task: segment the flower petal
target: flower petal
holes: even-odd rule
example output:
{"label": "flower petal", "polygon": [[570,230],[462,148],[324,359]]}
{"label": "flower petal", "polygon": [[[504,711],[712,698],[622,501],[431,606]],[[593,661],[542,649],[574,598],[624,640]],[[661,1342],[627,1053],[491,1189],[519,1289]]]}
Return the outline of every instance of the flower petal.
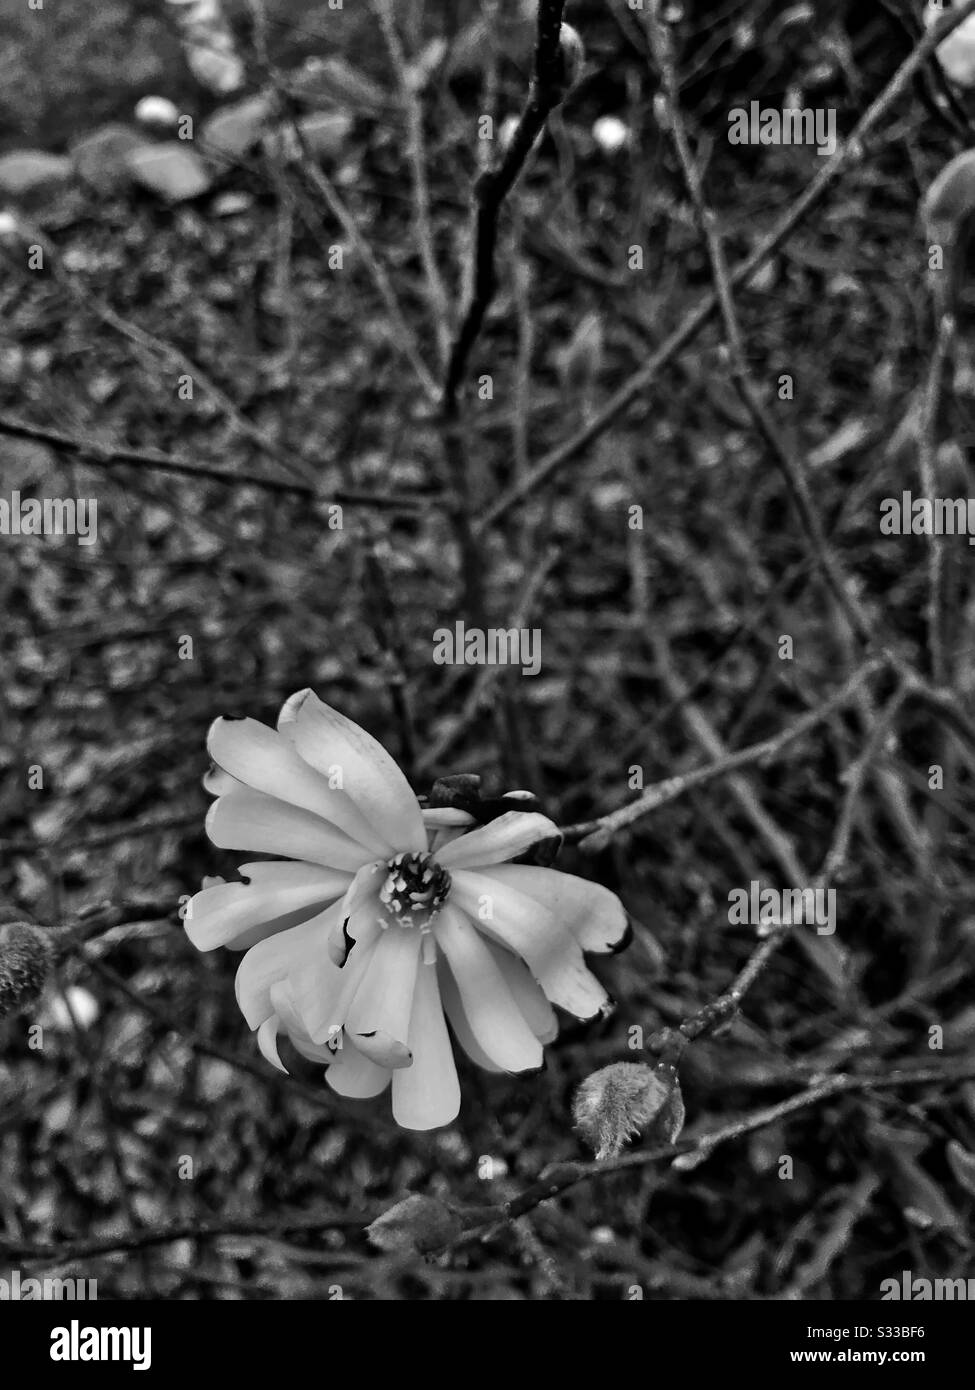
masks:
{"label": "flower petal", "polygon": [[478,929],[522,958],[550,1001],[582,1019],[593,1017],[609,1003],[605,990],[586,967],[581,948],[572,933],[558,922],[552,913],[534,899],[489,875],[462,870],[454,872],[451,893],[452,903],[468,914]]}
{"label": "flower petal", "polygon": [[208,752],[218,767],[249,787],[319,816],[377,855],[389,858],[395,848],[380,837],[355,806],[345,791],[329,786],[328,781],[299,756],[291,742],[276,731],[251,718],[217,718],[211,726],[207,738]]}
{"label": "flower petal", "polygon": [[[378,935],[378,927],[370,934],[367,921],[359,932],[362,942],[362,960],[353,972],[351,959],[346,969],[337,965],[329,949],[329,944],[343,917],[343,904],[339,901],[321,917],[323,927],[327,927],[321,954],[304,961],[288,974],[288,983],[298,1016],[309,1039],[320,1045],[334,1040],[344,1024],[342,1001],[349,998],[348,982],[353,973],[361,978],[370,947]],[[359,948],[357,944],[352,951],[353,956]]]}
{"label": "flower petal", "polygon": [[551,1042],[558,1036],[559,1026],[555,1011],[538,983],[522,960],[503,947],[492,941],[486,939],[486,943],[508,985],[517,1004],[532,1031],[543,1045]]}
{"label": "flower petal", "polygon": [[422,814],[428,837],[428,847],[430,852],[436,855],[448,844],[462,835],[469,826],[475,824],[474,817],[458,808],[448,807],[423,808]]}
{"label": "flower petal", "polygon": [[436,965],[423,963],[418,969],[408,1041],[414,1059],[411,1067],[395,1071],[392,1083],[392,1103],[394,1120],[405,1129],[426,1130],[448,1124],[457,1117],[460,1106],[460,1089],[449,1036],[444,1018],[439,992]]}
{"label": "flower petal", "polygon": [[540,841],[556,838],[561,840],[561,833],[555,823],[537,812],[508,812],[454,840],[438,854],[438,861],[448,869],[480,868],[501,863],[516,857],[525,852]]}
{"label": "flower petal", "polygon": [[316,962],[323,962],[333,971],[337,971],[327,955],[326,944],[331,922],[329,914],[335,911],[333,907],[304,923],[267,938],[253,946],[244,956],[236,974],[236,988],[238,1003],[249,1026],[254,1030],[274,1012],[270,990],[274,983],[292,977],[294,973],[312,968]]}
{"label": "flower petal", "polygon": [[466,1054],[478,1067],[495,1074],[503,1074],[504,1068],[497,1065],[484,1051],[475,1038],[463,1007],[459,990],[445,958],[441,956],[437,965],[438,981],[443,1009],[455,1038]]}
{"label": "flower petal", "polygon": [[240,940],[254,929],[264,927],[277,919],[287,919],[297,911],[306,910],[306,918],[316,915],[347,890],[351,878],[347,873],[304,862],[256,862],[240,866],[241,882],[220,884],[194,894],[186,907],[183,924],[190,941],[202,952],[222,947],[255,943]]}
{"label": "flower petal", "polygon": [[212,762],[202,780],[202,784],[205,791],[212,796],[224,795],[231,791],[244,789],[245,784]]}
{"label": "flower petal", "polygon": [[361,924],[363,920],[363,910],[372,911],[377,918],[382,910],[378,895],[382,881],[378,875],[385,873],[385,865],[380,862],[368,864],[362,867],[349,885],[342,901],[342,910],[329,942],[329,952],[333,961],[339,966],[343,966],[356,939],[350,925],[354,917]]}
{"label": "flower petal", "polygon": [[259,1048],[263,1056],[275,1067],[284,1074],[288,1074],[287,1069],[280,1060],[277,1045],[277,1039],[280,1022],[276,1014],[273,1014],[258,1027],[257,1038]]}
{"label": "flower petal", "polygon": [[371,856],[369,851],[310,812],[257,792],[235,791],[221,797],[211,805],[206,820],[206,830],[212,842],[220,848],[262,852],[315,863],[343,870],[356,871]]}
{"label": "flower petal", "polygon": [[607,888],[582,878],[552,869],[525,865],[500,865],[484,871],[491,877],[530,896],[550,910],[559,921],[568,927],[584,951],[607,953],[617,947],[626,934],[628,922],[626,912],[618,897]]}
{"label": "flower petal", "polygon": [[428,829],[437,828],[465,828],[475,824],[475,819],[470,813],[455,807],[428,807],[421,810],[424,823]]}
{"label": "flower petal", "polygon": [[329,1046],[316,1044],[311,1041],[297,1012],[290,986],[286,980],[280,980],[270,986],[270,996],[273,1008],[280,1022],[280,1028],[287,1033],[292,1044],[298,1052],[309,1060],[319,1062],[326,1066],[330,1065],[336,1055]]}
{"label": "flower petal", "polygon": [[517,1072],[538,1069],[542,1064],[542,1047],[520,1010],[485,940],[461,912],[447,903],[438,915],[434,929],[435,938],[445,957],[458,987],[464,1011],[475,1039],[491,1059],[506,1071]]}
{"label": "flower petal", "polygon": [[422,934],[418,930],[393,926],[383,932],[373,951],[361,982],[352,1000],[345,1023],[346,1034],[352,1045],[372,1060],[383,1066],[392,1068],[409,1066],[411,1061],[408,1039],[414,991],[416,984]]}
{"label": "flower petal", "polygon": [[427,838],[418,801],[404,775],[388,752],[367,732],[322,702],[310,689],[299,704],[295,704],[294,733],[296,750],[303,760],[327,777],[337,768],[341,771],[344,790],[357,808],[383,839],[400,851],[424,851],[427,846]]}
{"label": "flower petal", "polygon": [[388,1087],[393,1073],[369,1059],[350,1043],[344,1040],[336,1053],[335,1059],[326,1074],[326,1081],[339,1095],[355,1098],[369,1098],[380,1094]]}

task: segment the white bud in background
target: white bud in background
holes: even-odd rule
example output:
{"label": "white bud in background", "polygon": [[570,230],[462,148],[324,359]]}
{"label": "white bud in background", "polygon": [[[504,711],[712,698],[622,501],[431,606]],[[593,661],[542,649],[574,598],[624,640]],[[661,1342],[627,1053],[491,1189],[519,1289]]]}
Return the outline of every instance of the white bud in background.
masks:
{"label": "white bud in background", "polygon": [[175,104],[167,98],[157,95],[147,95],[138,101],[134,112],[136,120],[142,124],[168,130],[176,129],[181,114]]}
{"label": "white bud in background", "polygon": [[630,137],[629,129],[625,123],[617,117],[608,115],[597,118],[592,128],[592,134],[596,143],[604,152],[612,154],[617,152],[626,146]]}

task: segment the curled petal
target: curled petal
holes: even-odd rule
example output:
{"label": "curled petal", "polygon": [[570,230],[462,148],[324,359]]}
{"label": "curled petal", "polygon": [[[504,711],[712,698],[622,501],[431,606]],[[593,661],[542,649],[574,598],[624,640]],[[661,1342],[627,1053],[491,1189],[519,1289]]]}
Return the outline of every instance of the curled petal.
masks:
{"label": "curled petal", "polygon": [[328,957],[326,948],[327,936],[332,924],[330,914],[335,912],[333,907],[304,923],[267,938],[253,946],[245,955],[237,971],[236,988],[238,1003],[249,1026],[256,1030],[274,1011],[270,990],[274,983],[288,979],[301,972],[320,971],[326,967],[335,974],[339,973]]}
{"label": "curled petal", "polygon": [[468,832],[452,842],[437,854],[440,863],[451,871],[455,869],[482,868],[516,858],[541,841],[561,838],[561,832],[550,819],[538,813],[513,811],[504,814],[486,824]]}
{"label": "curled petal", "polygon": [[344,1028],[351,1004],[362,981],[371,957],[382,934],[378,921],[375,917],[367,915],[350,923],[350,935],[354,934],[355,943],[343,966],[337,967],[340,980],[338,993],[323,999],[306,996],[303,1018],[310,1037],[317,1043],[324,1043],[333,1039]]}
{"label": "curled petal", "polygon": [[355,919],[360,926],[372,908],[377,918],[381,910],[378,898],[378,891],[386,870],[382,862],[363,866],[349,885],[343,898],[339,918],[329,940],[329,952],[332,959],[339,967],[343,966],[356,939],[351,922]]}
{"label": "curled petal", "polygon": [[279,1018],[274,1013],[260,1025],[257,1031],[257,1039],[259,1048],[262,1054],[273,1066],[284,1074],[288,1074],[287,1069],[282,1063],[278,1052],[277,1039],[279,1028]]}
{"label": "curled petal", "polygon": [[202,782],[205,791],[212,796],[224,795],[233,790],[245,790],[245,784],[212,762],[210,767],[204,775]]}
{"label": "curled petal", "polygon": [[297,912],[304,911],[306,918],[316,915],[349,887],[350,874],[304,862],[257,862],[242,865],[239,871],[243,881],[220,884],[202,890],[192,897],[185,910],[184,925],[189,940],[202,952],[222,946],[238,947],[254,944],[254,939],[246,939],[256,928],[264,936],[272,933],[264,928],[278,920],[289,926],[298,924],[287,920]]}
{"label": "curled petal", "polygon": [[575,876],[550,869],[525,865],[501,865],[485,870],[486,875],[529,896],[551,911],[558,921],[568,927],[584,951],[606,953],[619,946],[627,931],[627,914],[617,896],[603,886]]}
{"label": "curled petal", "polygon": [[422,851],[426,849],[427,839],[419,804],[403,773],[390,755],[374,738],[348,719],[320,701],[313,691],[308,690],[295,697],[293,726],[295,747],[302,760],[328,777],[336,768],[341,771],[343,789],[359,811],[385,841],[400,851]]}
{"label": "curled petal", "polygon": [[435,964],[422,964],[418,970],[408,1039],[414,1065],[394,1072],[392,1084],[393,1115],[398,1124],[407,1129],[427,1130],[448,1124],[457,1117],[460,1106],[460,1089],[449,1036],[447,1030],[440,998]]}
{"label": "curled petal", "polygon": [[461,869],[453,874],[452,901],[471,917],[478,929],[522,958],[550,1001],[582,1019],[592,1018],[609,1004],[608,995],[586,966],[581,948],[572,933],[558,922],[552,913],[534,899],[488,875]]}
{"label": "curled petal", "polygon": [[326,1074],[327,1083],[340,1095],[355,1098],[369,1098],[381,1094],[389,1085],[393,1073],[390,1069],[382,1067],[367,1057],[354,1046],[344,1040],[335,1054],[335,1059]]}
{"label": "curled petal", "polygon": [[309,1060],[321,1063],[327,1067],[334,1059],[334,1052],[330,1046],[314,1044],[309,1037],[303,1023],[298,1014],[289,983],[285,979],[271,984],[270,991],[271,1003],[280,1025],[279,1030],[287,1033],[292,1044],[298,1052]]}
{"label": "curled petal", "polygon": [[206,819],[206,830],[212,842],[220,848],[262,852],[315,863],[354,872],[371,856],[368,850],[309,811],[254,791],[235,791],[219,798],[211,806]]}
{"label": "curled petal", "polygon": [[464,1012],[476,1041],[488,1056],[505,1071],[514,1072],[538,1069],[542,1063],[542,1047],[519,1008],[486,941],[462,913],[448,904],[441,911],[436,920],[435,936],[457,984]]}

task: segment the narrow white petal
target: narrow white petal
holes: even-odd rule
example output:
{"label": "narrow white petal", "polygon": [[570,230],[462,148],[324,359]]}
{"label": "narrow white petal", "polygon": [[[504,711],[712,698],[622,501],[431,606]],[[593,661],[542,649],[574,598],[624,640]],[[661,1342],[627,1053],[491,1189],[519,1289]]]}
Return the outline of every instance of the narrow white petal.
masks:
{"label": "narrow white petal", "polygon": [[485,938],[479,934],[463,913],[447,904],[438,915],[434,929],[436,940],[446,959],[459,991],[464,1011],[472,1032],[479,1045],[492,1060],[506,1071],[515,1072],[538,1069],[542,1064],[542,1047],[519,1008]]}
{"label": "narrow white petal", "polygon": [[464,1010],[457,984],[445,960],[441,956],[437,968],[438,979],[443,1009],[456,1040],[470,1059],[482,1069],[495,1074],[504,1074],[504,1068],[497,1065],[485,1052],[475,1038]]}
{"label": "narrow white petal", "polygon": [[183,920],[187,936],[198,950],[207,951],[223,946],[240,947],[246,934],[277,919],[286,919],[297,911],[305,910],[307,917],[314,916],[346,891],[352,879],[348,873],[304,862],[259,861],[242,865],[239,870],[242,881],[216,885],[195,894],[187,905]]}
{"label": "narrow white petal", "polygon": [[291,742],[276,731],[251,718],[218,718],[211,725],[207,740],[208,752],[218,767],[247,786],[319,816],[377,855],[390,857],[394,847],[379,836],[354,805],[345,791],[329,786],[328,781],[299,756]]}
{"label": "narrow white petal", "polygon": [[540,841],[560,837],[560,832],[554,822],[539,813],[514,811],[503,814],[485,825],[469,831],[438,852],[438,861],[448,869],[480,868],[501,863],[519,856]]}
{"label": "narrow white petal", "polygon": [[245,788],[245,784],[215,764],[211,765],[202,780],[204,791],[213,796],[224,795],[233,790],[241,790]]}
{"label": "narrow white petal", "polygon": [[257,1039],[259,1048],[262,1054],[273,1066],[284,1074],[288,1074],[287,1069],[282,1063],[278,1052],[277,1041],[279,1026],[279,1018],[273,1014],[260,1025],[257,1031]]}
{"label": "narrow white petal", "polygon": [[334,1052],[327,1046],[312,1043],[298,1014],[289,984],[285,979],[272,984],[270,988],[270,996],[273,1009],[280,1022],[280,1030],[286,1032],[294,1048],[309,1060],[319,1062],[326,1066],[334,1060]]}
{"label": "narrow white petal", "polygon": [[594,1017],[609,1001],[602,987],[585,965],[581,947],[567,927],[562,926],[548,910],[534,899],[486,874],[460,870],[453,874],[451,901],[469,916],[478,929],[523,959],[551,1002],[582,1019]]}
{"label": "narrow white petal", "polygon": [[427,830],[429,851],[438,856],[444,847],[464,834],[467,829],[475,823],[474,817],[469,813],[453,807],[423,808],[422,815]]}
{"label": "narrow white petal", "polygon": [[557,1015],[542,989],[522,960],[497,943],[486,938],[486,943],[509,987],[514,998],[532,1031],[542,1044],[548,1044],[558,1036],[559,1027]]}
{"label": "narrow white petal", "polygon": [[329,997],[320,1008],[310,1007],[305,1021],[310,1036],[315,1043],[324,1043],[330,1040],[344,1027],[351,1004],[368,967],[369,961],[382,935],[377,918],[361,914],[350,922],[349,933],[355,943],[344,964],[338,968],[341,982],[339,992],[334,998]]}
{"label": "narrow white petal", "polygon": [[411,1064],[408,1040],[412,1007],[420,955],[421,933],[415,929],[392,926],[383,933],[371,955],[366,971],[351,1003],[345,1025],[346,1036],[352,1045],[372,1060],[387,1067],[402,1067]]}
{"label": "narrow white petal", "polygon": [[320,916],[321,935],[316,940],[316,948],[302,957],[289,971],[286,978],[291,997],[305,1036],[316,1042],[327,1042],[333,1031],[328,1027],[344,984],[343,973],[335,963],[328,949],[328,941],[341,918],[342,906],[340,902],[333,905]]}
{"label": "narrow white petal", "polygon": [[475,824],[475,819],[470,813],[454,807],[428,807],[422,809],[422,815],[424,822],[428,829],[449,827],[456,828],[466,828]]}
{"label": "narrow white petal", "polygon": [[558,921],[568,927],[584,951],[604,953],[612,950],[620,944],[627,931],[627,914],[618,897],[607,888],[579,877],[543,867],[504,864],[485,869],[485,874],[533,898],[551,911]]}
{"label": "narrow white petal", "polygon": [[293,727],[296,751],[306,763],[327,777],[340,770],[343,789],[357,808],[383,839],[399,851],[424,851],[427,846],[427,837],[419,804],[404,775],[392,757],[371,735],[324,703],[310,690],[296,708]]}
{"label": "narrow white petal", "polygon": [[369,1059],[348,1042],[343,1042],[326,1074],[327,1083],[340,1095],[355,1098],[369,1098],[379,1095],[388,1087],[393,1073]]}
{"label": "narrow white petal", "polygon": [[365,915],[370,913],[378,918],[382,910],[378,894],[386,872],[385,863],[366,864],[359,870],[348,887],[342,901],[341,912],[329,942],[330,955],[337,965],[343,965],[349,953],[350,945],[355,939],[349,926],[354,917],[361,923]]}
{"label": "narrow white petal", "polygon": [[323,960],[334,970],[326,950],[327,936],[330,929],[329,910],[300,925],[267,938],[254,946],[246,953],[237,971],[236,986],[238,1003],[249,1026],[254,1030],[272,1014],[271,987],[275,982],[290,978],[294,972],[312,968],[315,962]]}
{"label": "narrow white petal", "polygon": [[395,1071],[392,1084],[393,1117],[401,1127],[416,1130],[427,1130],[448,1124],[456,1118],[460,1107],[460,1087],[440,999],[436,965],[426,964],[419,967],[409,1034],[409,1045],[414,1059],[411,1067]]}
{"label": "narrow white petal", "polygon": [[235,791],[221,797],[211,805],[206,820],[206,830],[212,842],[220,848],[275,854],[353,872],[372,856],[369,851],[312,813],[261,793],[250,791]]}

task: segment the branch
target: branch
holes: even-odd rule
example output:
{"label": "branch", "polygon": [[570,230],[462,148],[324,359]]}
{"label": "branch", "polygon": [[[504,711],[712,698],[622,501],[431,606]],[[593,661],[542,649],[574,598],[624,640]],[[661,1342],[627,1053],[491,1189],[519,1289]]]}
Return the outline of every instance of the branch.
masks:
{"label": "branch", "polygon": [[845,705],[860,686],[871,679],[884,666],[881,658],[873,658],[864,663],[844,685],[819,707],[803,715],[778,733],[747,747],[725,755],[704,766],[654,784],[635,801],[595,820],[565,827],[563,834],[569,840],[581,838],[580,850],[596,853],[606,848],[612,836],[621,829],[689,791],[700,787],[718,778],[754,764],[766,767],[776,760],[790,745]]}
{"label": "branch", "polygon": [[443,414],[449,420],[456,416],[457,398],[470,355],[496,291],[495,251],[501,206],[522,170],[531,151],[551,112],[562,100],[565,90],[561,75],[560,33],[565,0],[539,0],[537,36],[533,76],[528,98],[509,146],[501,161],[496,167],[481,174],[475,184],[475,226],[472,256],[472,286],[468,303],[450,352],[443,394]]}
{"label": "branch", "polygon": [[248,473],[240,470],[225,470],[211,464],[198,464],[153,450],[137,449],[67,434],[0,414],[0,435],[42,443],[58,452],[74,456],[88,466],[109,468],[119,465],[133,465],[148,470],[174,473],[199,480],[214,481],[233,486],[248,484],[275,492],[353,506],[357,505],[411,511],[419,509],[439,500],[435,493],[410,496],[342,490],[325,499],[310,485]]}
{"label": "branch", "polygon": [[[866,138],[886,116],[943,39],[975,12],[975,0],[965,0],[964,4],[949,11],[932,27],[865,113],[853,131],[798,199],[730,276],[732,288],[740,288],[774,255],[819,203],[843,173],[860,159]],[[588,422],[573,435],[542,457],[532,470],[501,495],[474,526],[477,538],[514,506],[575,457],[612,425],[620,413],[647,390],[661,371],[695,338],[719,309],[716,294],[709,291],[649,358]]]}
{"label": "branch", "polygon": [[697,1137],[601,1161],[556,1163],[521,1192],[498,1208],[490,1208],[458,1238],[443,1247],[446,1251],[485,1232],[485,1227],[496,1225],[498,1219],[512,1221],[537,1207],[542,1202],[557,1196],[580,1184],[624,1171],[676,1159],[682,1160],[681,1168],[691,1168],[708,1157],[720,1146],[836,1096],[920,1085],[952,1085],[975,1079],[975,1062],[971,1061],[944,1070],[928,1067],[906,1068],[881,1074],[853,1076],[840,1073],[820,1080],[783,1101],[747,1114],[714,1131]]}

